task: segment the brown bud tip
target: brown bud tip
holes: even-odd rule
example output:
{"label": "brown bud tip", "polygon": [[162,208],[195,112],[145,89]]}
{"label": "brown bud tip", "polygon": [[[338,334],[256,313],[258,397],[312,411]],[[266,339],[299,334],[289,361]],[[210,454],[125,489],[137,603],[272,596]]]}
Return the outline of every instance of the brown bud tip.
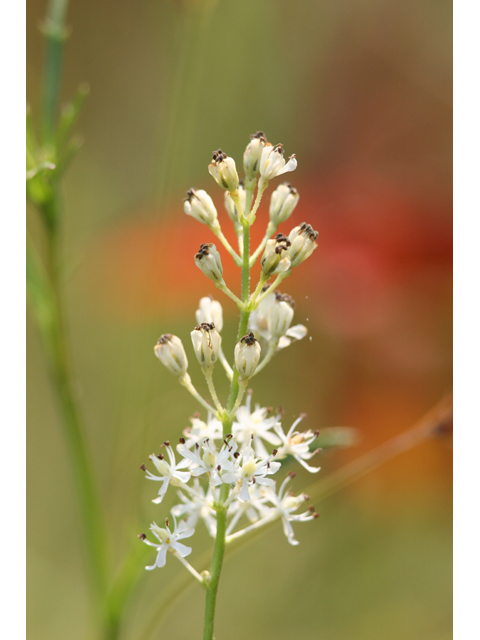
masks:
{"label": "brown bud tip", "polygon": [[145,464],[142,464],[140,467],[140,468],[142,471],[146,471],[147,469]]}
{"label": "brown bud tip", "polygon": [[168,447],[169,445],[170,447],[170,441],[166,440],[164,443],[164,445]]}
{"label": "brown bud tip", "polygon": [[181,444],[185,444],[186,442],[185,438],[181,437],[179,439],[179,443]]}
{"label": "brown bud tip", "polygon": [[310,495],[306,494],[303,494],[304,499],[305,501],[309,501],[310,499]]}
{"label": "brown bud tip", "polygon": [[139,535],[138,533],[138,538],[142,540],[145,540],[147,536],[146,535],[145,533],[140,533]]}
{"label": "brown bud tip", "polygon": [[292,479],[296,477],[296,472],[292,471],[288,473],[288,476]]}

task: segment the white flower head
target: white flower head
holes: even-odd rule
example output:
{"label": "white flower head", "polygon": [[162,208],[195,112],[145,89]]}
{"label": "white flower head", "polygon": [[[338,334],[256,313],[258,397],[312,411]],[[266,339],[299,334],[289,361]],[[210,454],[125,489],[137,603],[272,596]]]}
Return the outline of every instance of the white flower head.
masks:
{"label": "white flower head", "polygon": [[318,436],[319,432],[313,432],[309,430],[303,433],[295,430],[297,426],[307,415],[302,414],[292,425],[286,435],[279,421],[274,428],[282,443],[278,451],[278,458],[282,459],[289,455],[293,456],[307,471],[314,473],[320,471],[320,467],[314,467],[307,464],[306,460],[309,460],[321,450],[319,449],[310,452],[309,447]]}
{"label": "white flower head", "polygon": [[[224,195],[224,204],[225,208],[237,231],[243,229],[239,221],[239,214],[236,207],[234,202],[231,197],[229,192],[227,190]],[[238,187],[237,191],[242,211],[245,211],[246,203],[246,190],[243,181],[240,181]]]}
{"label": "white flower head", "polygon": [[177,336],[170,334],[164,334],[159,339],[154,348],[154,353],[159,359],[171,372],[180,377],[185,376],[188,366],[188,362],[182,342]]}
{"label": "white flower head", "polygon": [[221,333],[223,326],[223,312],[221,304],[210,296],[200,298],[199,307],[196,312],[196,320],[198,324],[205,323],[213,323],[217,331]]}
{"label": "white flower head", "polygon": [[239,179],[236,168],[235,162],[233,158],[229,157],[220,149],[219,149],[213,153],[213,160],[208,166],[209,172],[219,185],[224,189],[228,190],[233,193],[236,191],[239,184]]}
{"label": "white flower head", "polygon": [[240,341],[236,344],[234,352],[235,364],[237,370],[239,374],[239,380],[245,380],[251,377],[255,371],[260,359],[261,349],[260,345],[251,331],[250,333],[242,337]]}
{"label": "white flower head", "polygon": [[267,328],[269,332],[274,339],[278,339],[287,333],[288,330],[293,319],[295,303],[293,299],[287,294],[282,294],[275,292],[275,299],[269,310],[267,317]]}
{"label": "white flower head", "polygon": [[262,180],[267,182],[277,176],[295,170],[297,166],[297,161],[295,155],[292,155],[287,163],[285,163],[283,146],[280,143],[274,146],[270,143],[267,142],[264,147],[262,152],[259,169]]}
{"label": "white flower head", "polygon": [[215,283],[219,283],[223,282],[223,268],[220,255],[216,247],[213,243],[207,243],[205,244],[201,244],[199,252],[195,256],[195,263],[205,275]]}
{"label": "white flower head", "polygon": [[275,416],[268,417],[269,409],[260,407],[257,403],[253,412],[251,407],[252,399],[252,394],[248,392],[245,404],[238,408],[236,415],[236,419],[232,425],[232,429],[234,437],[239,444],[247,444],[251,442],[257,456],[267,457],[268,453],[263,442],[264,440],[273,446],[278,446],[282,443],[277,435],[271,431],[276,424],[277,420]]}
{"label": "white flower head", "polygon": [[299,200],[299,195],[297,190],[288,183],[283,183],[272,193],[271,197],[269,213],[271,222],[277,227],[291,216]]}
{"label": "white flower head", "polygon": [[177,541],[193,536],[194,528],[187,528],[185,523],[181,522],[178,526],[174,515],[174,530],[171,531],[168,518],[166,520],[166,525],[164,529],[154,523],[150,526],[150,530],[160,543],[151,542],[147,539],[145,534],[140,534],[139,538],[148,545],[156,548],[157,552],[157,556],[154,564],[145,568],[151,570],[165,566],[166,560],[167,552],[177,554],[183,558],[187,556],[191,553],[192,549]]}
{"label": "white flower head", "polygon": [[308,521],[312,520],[318,516],[313,507],[301,514],[293,514],[305,501],[309,499],[309,496],[302,494],[296,496],[286,491],[287,485],[291,479],[296,475],[292,472],[287,477],[282,484],[277,495],[275,483],[268,487],[262,487],[262,492],[266,500],[273,505],[272,511],[278,516],[282,518],[283,530],[289,543],[294,546],[300,543],[295,539],[293,528],[291,522]]}
{"label": "white flower head", "polygon": [[292,230],[288,237],[290,244],[288,251],[288,256],[291,262],[291,268],[296,267],[309,257],[318,246],[316,240],[318,236],[318,232],[313,230],[310,224],[303,223]]}
{"label": "white flower head", "polygon": [[178,518],[186,517],[185,522],[185,526],[189,528],[195,528],[199,519],[203,520],[211,537],[215,537],[216,533],[216,523],[215,512],[213,508],[214,497],[209,486],[205,492],[197,478],[195,478],[193,487],[194,491],[188,497],[180,491],[178,493],[181,503],[177,504],[171,510],[172,515]]}
{"label": "white flower head", "polygon": [[199,444],[206,438],[210,438],[214,440],[223,440],[223,427],[221,422],[210,413],[208,415],[207,422],[200,420],[198,414],[191,418],[192,426],[185,429],[184,432],[185,438],[180,438],[180,444],[186,444],[187,448],[191,448],[195,444]]}
{"label": "white flower head", "polygon": [[288,253],[290,245],[289,239],[284,235],[279,233],[275,237],[267,241],[263,255],[261,259],[262,270],[266,276],[276,275],[287,272],[291,269],[291,263]]}
{"label": "white flower head", "polygon": [[236,463],[232,470],[222,475],[222,481],[226,483],[236,483],[237,488],[240,500],[246,502],[250,501],[250,497],[249,486],[257,484],[267,486],[273,483],[273,479],[265,477],[277,472],[281,465],[279,462],[273,461],[277,451],[274,449],[271,455],[264,458],[261,457],[257,458],[251,444],[245,447],[240,455],[236,451],[234,458]]}
{"label": "white flower head", "polygon": [[148,457],[153,463],[160,476],[153,475],[143,464],[140,468],[145,471],[147,479],[161,483],[157,498],[152,501],[157,504],[161,502],[167,491],[169,484],[176,486],[187,483],[190,479],[191,475],[190,471],[180,471],[190,465],[189,461],[184,459],[177,464],[173,450],[168,441],[164,443],[167,452],[169,461],[165,460],[164,454],[152,454]]}
{"label": "white flower head", "polygon": [[249,320],[249,328],[253,331],[268,343],[279,338],[277,349],[281,349],[290,345],[293,341],[302,339],[307,335],[308,331],[303,325],[297,325],[290,327],[293,316],[295,304],[294,300],[287,294],[283,294],[279,292],[272,292],[262,300],[257,308],[252,313]]}
{"label": "white flower head", "polygon": [[213,323],[205,323],[205,322],[196,326],[194,330],[191,333],[192,344],[199,364],[203,367],[209,368],[214,365],[219,355],[221,342],[221,336],[217,331]]}
{"label": "white flower head", "polygon": [[264,133],[259,131],[255,134],[251,135],[251,141],[246,148],[244,154],[243,163],[246,179],[250,181],[256,178],[260,171],[260,163],[263,151],[267,143],[267,139]]}
{"label": "white flower head", "polygon": [[187,193],[187,197],[184,201],[184,210],[186,214],[191,216],[200,222],[210,227],[219,227],[217,212],[212,199],[205,190],[200,190],[190,189]]}
{"label": "white flower head", "polygon": [[231,457],[236,453],[237,445],[233,440],[230,444],[227,440],[218,452],[212,439],[206,437],[200,444],[196,443],[192,451],[186,445],[181,442],[177,446],[178,453],[184,457],[191,469],[192,476],[198,477],[206,473],[209,475],[212,486],[219,486],[222,482],[221,474],[226,470],[229,471],[232,467]]}

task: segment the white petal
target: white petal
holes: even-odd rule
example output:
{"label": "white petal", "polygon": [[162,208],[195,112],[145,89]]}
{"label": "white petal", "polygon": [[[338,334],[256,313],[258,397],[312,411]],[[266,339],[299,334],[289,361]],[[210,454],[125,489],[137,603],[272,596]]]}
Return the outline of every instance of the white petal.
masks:
{"label": "white petal", "polygon": [[244,481],[239,495],[239,499],[244,502],[248,502],[250,501],[250,497],[248,487],[248,483],[245,479]]}
{"label": "white petal", "polygon": [[297,166],[297,161],[296,159],[293,155],[286,164],[284,168],[277,174],[275,175],[280,175],[284,173],[293,171],[295,170]]}
{"label": "white petal", "polygon": [[156,560],[155,565],[160,568],[164,566],[165,566],[166,563],[167,545],[162,545],[157,556]]}
{"label": "white petal", "polygon": [[303,325],[299,324],[289,328],[285,335],[296,340],[299,340],[304,338],[308,333],[308,332],[307,328]]}
{"label": "white petal", "polygon": [[180,557],[184,557],[188,556],[191,552],[192,550],[193,549],[183,544],[178,542],[175,542],[170,545],[182,556]]}

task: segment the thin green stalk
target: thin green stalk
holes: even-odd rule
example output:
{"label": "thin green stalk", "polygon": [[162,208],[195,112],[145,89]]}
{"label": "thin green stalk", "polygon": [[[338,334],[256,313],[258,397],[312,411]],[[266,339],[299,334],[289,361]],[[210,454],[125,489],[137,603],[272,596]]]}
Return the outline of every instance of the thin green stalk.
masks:
{"label": "thin green stalk", "polygon": [[64,42],[67,36],[65,22],[68,4],[68,0],[50,0],[47,11],[47,15],[42,27],[46,40],[47,47],[44,71],[43,94],[43,112],[42,116],[43,138],[45,143],[53,143],[55,133],[59,96]]}
{"label": "thin green stalk", "polygon": [[80,509],[92,583],[94,605],[100,618],[104,617],[104,605],[107,588],[107,566],[106,537],[98,494],[79,409],[75,397],[65,325],[61,287],[57,263],[58,227],[53,227],[48,236],[48,258],[49,282],[51,290],[50,298],[52,307],[51,312],[52,321],[47,329],[51,335],[45,337],[50,347],[50,364],[62,414],[64,428]]}
{"label": "thin green stalk", "polygon": [[[210,582],[207,588],[206,598],[203,640],[212,640],[213,638],[216,598],[225,549],[227,509],[224,505],[229,493],[229,488],[226,484],[221,487],[219,504],[217,511],[217,529],[210,573]],[[250,230],[248,222],[244,227],[242,265],[242,302],[245,304],[249,297],[250,267]],[[234,369],[227,406],[228,415],[223,418],[223,432],[225,436],[230,432],[233,420],[232,410],[235,406],[239,391],[238,370]],[[240,318],[237,341],[247,332],[248,323],[250,312],[242,310]],[[246,197],[245,217],[249,214],[254,189],[248,189]]]}

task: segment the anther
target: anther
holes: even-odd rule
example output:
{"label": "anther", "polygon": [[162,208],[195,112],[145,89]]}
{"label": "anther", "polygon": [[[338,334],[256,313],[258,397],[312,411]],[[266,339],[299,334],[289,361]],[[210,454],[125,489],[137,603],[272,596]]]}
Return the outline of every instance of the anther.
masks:
{"label": "anther", "polygon": [[185,438],[184,437],[180,437],[179,439],[179,443],[181,444],[185,444],[186,442]]}
{"label": "anther", "polygon": [[310,495],[306,494],[303,494],[304,499],[305,501],[309,501],[310,499]]}
{"label": "anther", "polygon": [[288,474],[288,476],[292,479],[296,477],[296,472],[292,471],[291,470]]}
{"label": "anther", "polygon": [[276,455],[278,452],[277,448],[276,450],[275,448],[272,452],[272,456],[276,456]]}
{"label": "anther", "polygon": [[164,460],[164,455],[162,454],[158,454],[157,457],[158,459],[163,460]]}
{"label": "anther", "polygon": [[165,519],[165,523],[166,527],[169,527],[169,521],[168,517],[166,518]]}
{"label": "anther", "polygon": [[142,540],[145,540],[147,537],[145,533],[140,533],[139,535],[138,533],[138,538]]}
{"label": "anther", "polygon": [[147,469],[145,464],[142,464],[140,467],[140,468],[142,471],[146,471]]}

